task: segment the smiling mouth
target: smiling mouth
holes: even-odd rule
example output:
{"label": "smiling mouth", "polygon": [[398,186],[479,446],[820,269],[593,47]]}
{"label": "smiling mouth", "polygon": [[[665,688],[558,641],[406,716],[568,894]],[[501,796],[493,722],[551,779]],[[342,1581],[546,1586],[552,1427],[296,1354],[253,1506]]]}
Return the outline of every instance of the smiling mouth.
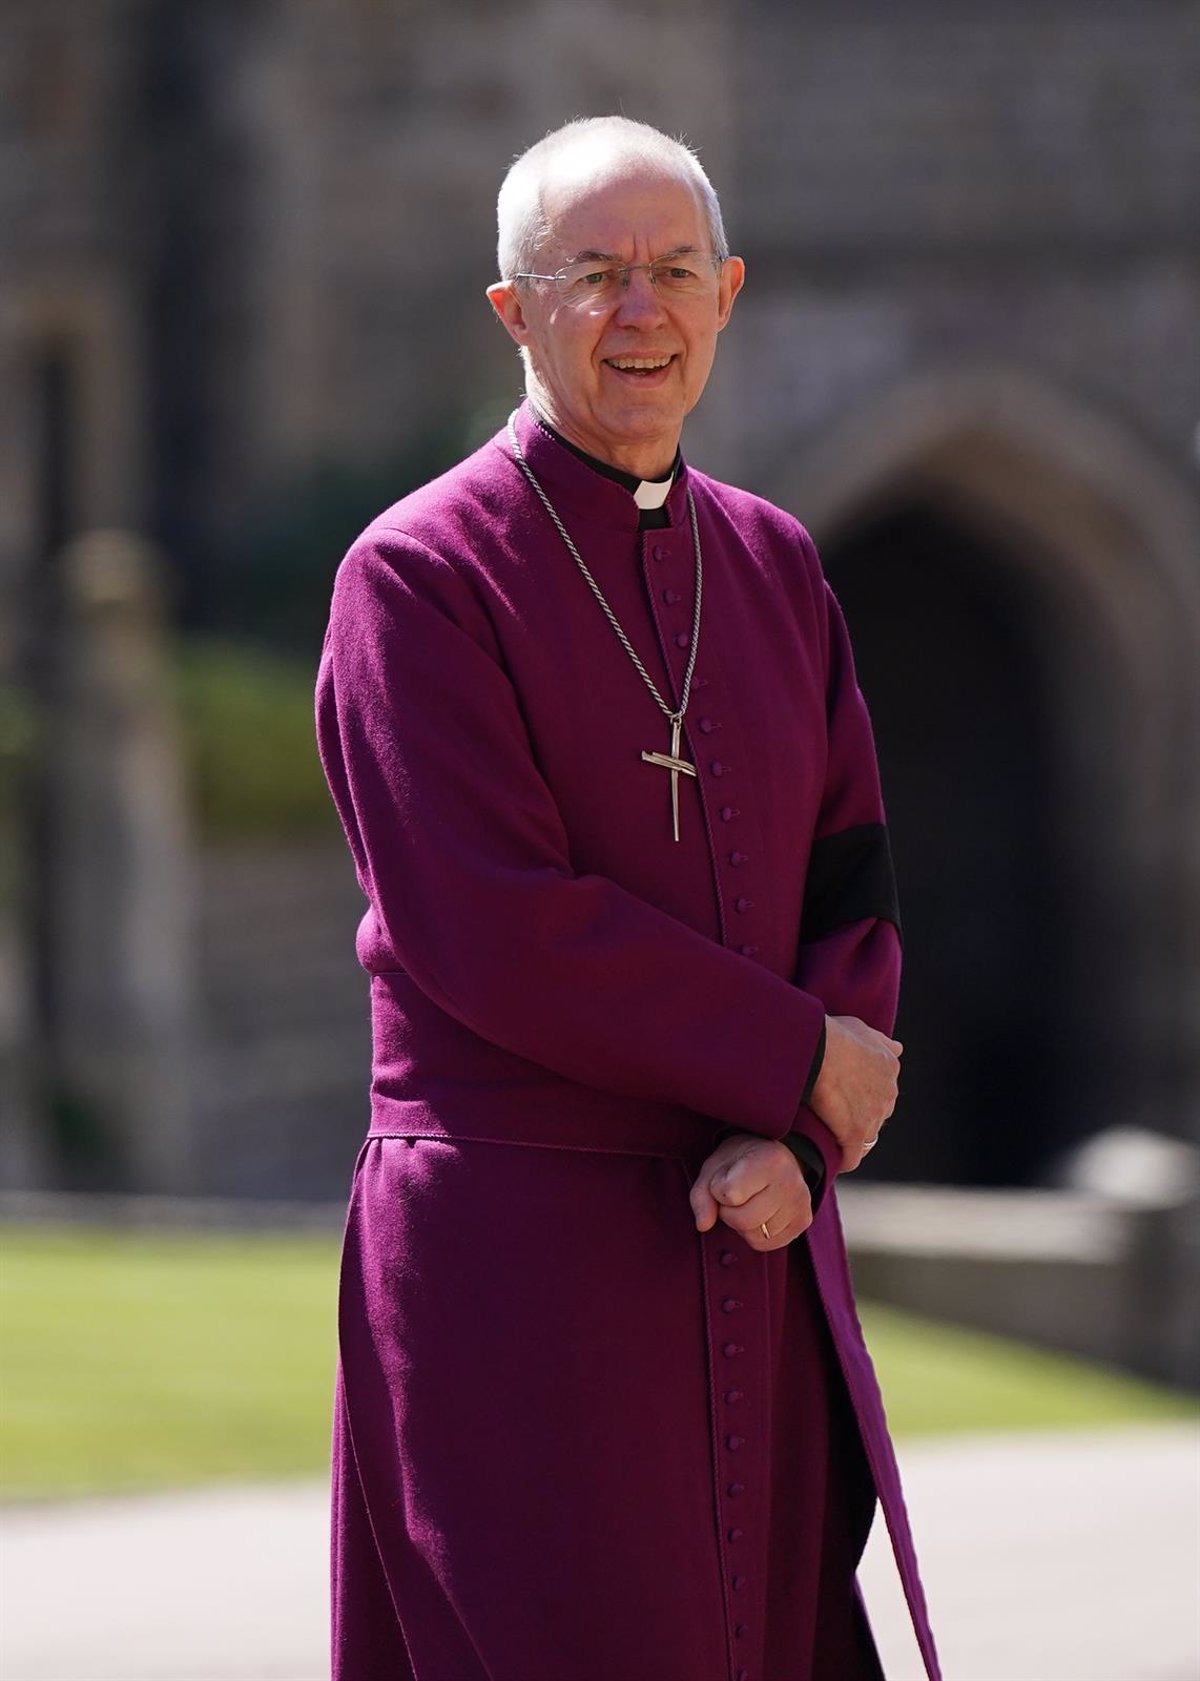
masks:
{"label": "smiling mouth", "polygon": [[605,359],[606,365],[621,373],[643,376],[659,372],[669,366],[674,359],[673,354],[653,357],[639,356],[616,356]]}

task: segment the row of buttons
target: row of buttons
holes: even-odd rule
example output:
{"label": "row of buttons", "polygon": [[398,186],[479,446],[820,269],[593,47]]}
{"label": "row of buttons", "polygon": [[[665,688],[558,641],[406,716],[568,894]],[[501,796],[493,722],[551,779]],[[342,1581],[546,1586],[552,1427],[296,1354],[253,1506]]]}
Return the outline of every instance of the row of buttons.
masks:
{"label": "row of buttons", "polygon": [[[746,1437],[731,1430],[724,1436],[724,1444],[729,1453],[739,1452],[746,1444]],[[745,1400],[744,1392],[735,1387],[723,1390],[722,1401],[728,1407],[739,1407]],[[719,1265],[727,1269],[738,1264],[739,1258],[735,1250],[724,1248],[718,1254]],[[730,1589],[740,1595],[748,1585],[748,1578],[738,1570],[730,1575]],[[723,1345],[723,1353],[730,1361],[739,1357],[745,1352],[744,1345],[730,1340]],[[740,1299],[730,1296],[721,1301],[722,1311],[727,1314],[737,1313],[745,1306]],[[732,1524],[725,1531],[726,1542],[734,1546],[744,1538],[744,1529]],[[745,1483],[732,1481],[725,1486],[728,1498],[736,1499],[745,1493]],[[736,1639],[744,1640],[749,1632],[749,1624],[739,1621],[734,1626],[733,1632]],[[749,1671],[743,1666],[736,1671],[735,1681],[750,1681]]]}
{"label": "row of buttons", "polygon": [[[741,870],[752,862],[750,855],[735,846],[724,854],[729,868]],[[702,736],[711,737],[722,729],[720,719],[705,715],[696,720],[695,727]],[[714,779],[721,780],[733,775],[733,767],[719,758],[709,762],[708,771]],[[668,608],[686,604],[685,597],[675,587],[667,586],[661,590],[661,599]],[[744,893],[734,898],[732,907],[736,915],[747,916],[755,907],[755,900]],[[742,816],[738,807],[726,802],[717,810],[722,823],[730,823]],[[758,957],[760,945],[746,941],[737,947],[739,954],[747,958]],[[674,636],[675,645],[682,650],[690,646],[691,632],[681,628]],[[660,562],[667,558],[667,549],[660,543],[654,545],[651,551],[653,559]],[[700,673],[693,676],[693,690],[708,687],[707,680]]]}
{"label": "row of buttons", "polygon": [[[733,1427],[746,1412],[747,1397],[744,1390],[733,1384],[720,1389],[721,1406],[730,1410],[722,1416],[725,1427],[721,1438],[725,1452],[746,1458],[744,1451],[750,1446],[743,1424],[740,1430]],[[741,1525],[727,1520],[722,1529],[724,1543],[741,1555],[746,1532]],[[731,1568],[728,1579],[731,1592],[743,1600],[750,1584],[740,1557],[739,1568]],[[698,736],[709,740],[722,730],[721,720],[707,713],[693,722]],[[706,767],[713,780],[724,782],[735,774],[732,765],[715,757]],[[724,854],[728,867],[742,871],[752,860],[741,848],[731,847]],[[685,597],[673,587],[662,587],[661,600],[668,609],[689,607]],[[747,1491],[747,1483],[732,1476],[723,1484],[726,1499],[740,1501]],[[736,1250],[724,1245],[716,1254],[717,1263],[726,1271],[738,1265],[742,1258]],[[743,1300],[731,1294],[719,1299],[720,1311],[731,1319],[745,1308]],[[745,1344],[729,1339],[720,1346],[725,1360],[736,1363],[746,1352]],[[691,646],[691,631],[680,626],[673,634],[664,626],[679,651]],[[728,801],[717,809],[721,821],[727,825],[737,820],[742,812]],[[746,917],[754,908],[754,900],[744,893],[732,901],[736,914]],[[746,1642],[751,1634],[751,1623],[740,1620],[734,1623],[732,1633],[737,1642]],[[667,558],[667,549],[659,542],[650,549],[653,560],[660,563]],[[695,693],[711,686],[701,673],[694,674],[692,684]],[[759,946],[748,943],[737,948],[744,957],[758,956]],[[749,1669],[741,1665],[734,1673],[733,1681],[752,1681]]]}

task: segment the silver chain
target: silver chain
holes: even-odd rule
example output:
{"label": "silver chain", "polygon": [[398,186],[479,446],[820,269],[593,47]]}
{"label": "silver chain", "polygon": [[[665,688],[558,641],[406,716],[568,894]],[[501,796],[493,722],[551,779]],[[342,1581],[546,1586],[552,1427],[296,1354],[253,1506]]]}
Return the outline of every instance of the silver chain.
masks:
{"label": "silver chain", "polygon": [[508,434],[517,463],[537,494],[625,651],[660,709],[671,725],[683,720],[688,704],[699,639],[702,593],[702,557],[694,499],[690,486],[686,491],[693,541],[695,564],[695,601],[690,652],[677,711],[671,709],[664,700],[617,618],[542,486],[525,459],[516,435],[515,412],[508,419]]}

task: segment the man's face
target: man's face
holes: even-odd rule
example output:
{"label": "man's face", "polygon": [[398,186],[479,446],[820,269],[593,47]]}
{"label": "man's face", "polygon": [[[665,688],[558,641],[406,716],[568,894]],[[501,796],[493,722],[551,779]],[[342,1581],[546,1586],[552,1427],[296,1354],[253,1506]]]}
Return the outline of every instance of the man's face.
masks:
{"label": "man's face", "polygon": [[[740,259],[730,257],[697,295],[676,296],[653,284],[647,269],[634,269],[625,285],[604,301],[568,302],[549,281],[500,282],[487,293],[512,338],[526,351],[528,394],[565,438],[597,457],[641,477],[660,476],[670,468],[684,419],[701,394],[711,368],[717,335],[727,320],[745,273]],[[611,258],[620,263],[645,263],[668,254],[712,251],[712,241],[701,201],[690,185],[643,162],[614,159],[583,170],[577,160],[544,183],[543,206],[550,231],[536,262],[538,272],[549,275],[577,259]],[[663,364],[647,371],[627,366],[632,357]]]}

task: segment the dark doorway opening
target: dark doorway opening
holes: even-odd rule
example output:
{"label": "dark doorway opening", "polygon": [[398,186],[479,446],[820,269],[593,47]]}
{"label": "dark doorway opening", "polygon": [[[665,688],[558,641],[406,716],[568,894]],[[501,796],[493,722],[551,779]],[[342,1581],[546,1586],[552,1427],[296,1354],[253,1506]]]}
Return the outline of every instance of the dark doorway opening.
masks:
{"label": "dark doorway opening", "polygon": [[905,971],[898,1035],[906,1045],[895,1149],[871,1157],[871,1176],[984,1186],[1034,1183],[1069,1140],[1063,1086],[1071,1028],[1063,987],[1067,964],[1062,865],[1056,852],[1052,715],[1037,621],[1039,599],[996,542],[924,501],[912,500],[846,526],[823,544],[823,561],[850,625],[860,680],[874,721],[899,880],[905,939]]}

